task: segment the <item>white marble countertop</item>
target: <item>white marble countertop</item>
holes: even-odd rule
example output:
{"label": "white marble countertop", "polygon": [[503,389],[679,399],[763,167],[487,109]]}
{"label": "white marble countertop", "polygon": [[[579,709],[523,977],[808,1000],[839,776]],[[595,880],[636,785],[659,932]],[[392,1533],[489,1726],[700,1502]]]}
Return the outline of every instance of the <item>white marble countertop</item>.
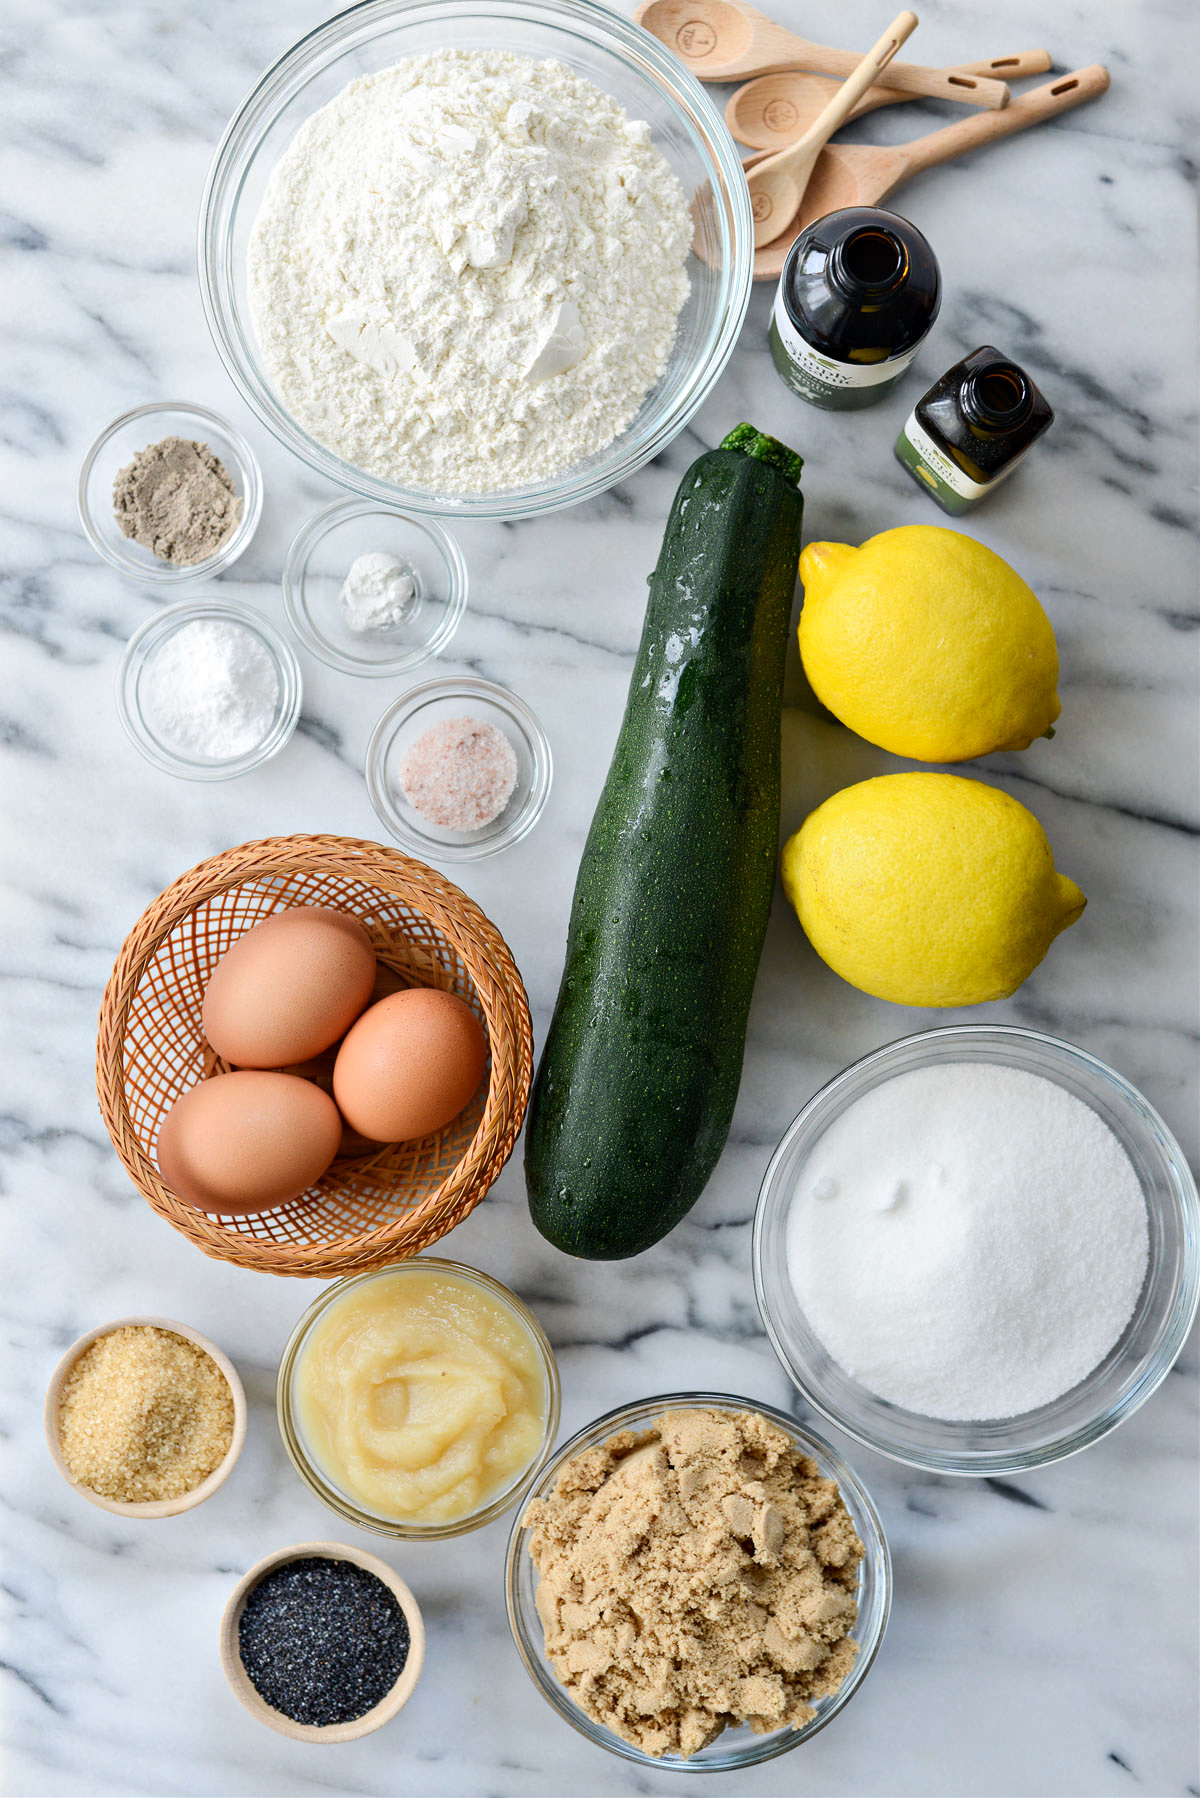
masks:
{"label": "white marble countertop", "polygon": [[[91,1075],[97,1001],[123,935],[160,888],[204,856],[255,836],[311,830],[377,836],[360,769],[370,726],[400,685],[352,680],[301,656],[307,693],[300,733],[274,765],[232,784],[185,786],[143,763],[120,731],[111,694],[122,642],[162,601],[95,559],[74,516],[76,468],[98,428],[134,404],[180,396],[210,405],[247,429],[264,462],[268,500],[255,544],[219,588],[279,619],[281,563],[293,534],[332,492],[276,446],[237,399],[206,336],[194,274],[194,217],[208,160],[228,115],[263,67],[323,15],[323,0],[11,0],[6,12],[3,541],[6,1080],[4,1122],[4,1778],[9,1794],[394,1794],[539,1798],[679,1790],[678,1775],[644,1774],[586,1744],[548,1714],[510,1644],[499,1577],[507,1523],[441,1547],[382,1546],[420,1598],[430,1638],[426,1674],[401,1720],[350,1747],[306,1748],[261,1730],[228,1695],[216,1654],[216,1620],[239,1571],[273,1547],[338,1531],[288,1466],[274,1423],[271,1385],[279,1349],[313,1288],[208,1262],[149,1212],[126,1178],[99,1121]],[[777,381],[764,346],[769,292],[757,289],[741,344],[715,396],[660,462],[598,502],[543,521],[463,529],[472,603],[446,663],[512,685],[543,718],[557,759],[554,790],[537,831],[509,854],[451,872],[505,932],[527,981],[540,1038],[556,985],[575,866],[617,727],[664,515],[684,466],[744,416],[804,452],[807,535],[858,540],[890,525],[942,520],[891,458],[897,425],[928,381],[976,343],[992,338],[1030,368],[1058,412],[1046,443],[967,527],[1013,561],[1048,605],[1062,647],[1064,711],[1056,737],[981,770],[1034,809],[1090,907],[1013,1000],[978,1014],[1044,1027],[1098,1052],[1141,1087],[1197,1156],[1195,342],[1193,8],[1183,0],[1050,8],[1024,0],[984,11],[932,0],[912,54],[930,63],[1048,43],[1060,69],[1107,61],[1114,88],[1097,106],[913,183],[899,203],[930,236],[944,268],[945,301],[935,334],[903,386],[877,409],[843,418],[804,408]],[[837,1438],[877,1499],[896,1559],[894,1617],[878,1664],[848,1712],[803,1750],[740,1777],[712,1776],[706,1794],[1196,1794],[1196,1357],[1194,1344],[1151,1403],[1090,1453],[1017,1481],[959,1482],[908,1472]],[[446,1246],[529,1296],[559,1350],[567,1432],[622,1401],[693,1384],[790,1402],[754,1307],[748,1256],[755,1193],[773,1144],[815,1087],[857,1054],[940,1019],[871,1001],[819,964],[780,897],[761,970],[730,1146],[701,1202],[668,1240],[630,1264],[572,1264],[529,1224],[518,1160]],[[139,1309],[177,1316],[212,1334],[236,1359],[251,1397],[250,1442],[230,1484],[201,1511],[162,1525],[130,1525],[72,1498],[44,1453],[40,1411],[45,1382],[62,1347],[91,1324]],[[785,739],[785,829],[838,786],[894,764],[816,713],[792,657]],[[867,44],[882,21],[867,0],[776,0],[777,15],[830,42]],[[862,140],[893,141],[936,121],[916,107],[855,126]]]}

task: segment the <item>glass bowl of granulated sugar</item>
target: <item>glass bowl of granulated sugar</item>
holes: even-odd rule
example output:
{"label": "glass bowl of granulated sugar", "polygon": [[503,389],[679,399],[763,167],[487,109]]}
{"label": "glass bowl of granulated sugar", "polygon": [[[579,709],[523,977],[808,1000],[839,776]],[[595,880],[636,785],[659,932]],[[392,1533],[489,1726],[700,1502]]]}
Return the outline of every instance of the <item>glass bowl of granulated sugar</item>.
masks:
{"label": "glass bowl of granulated sugar", "polygon": [[783,1137],[763,1180],[754,1225],[753,1264],[759,1310],[779,1359],[803,1396],[853,1438],[899,1461],[938,1473],[989,1477],[1031,1470],[1064,1458],[1101,1439],[1145,1402],[1169,1373],[1189,1333],[1200,1289],[1200,1200],[1187,1161],[1163,1120],[1126,1078],[1078,1046],[1015,1025],[942,1027],[893,1042],[843,1070],[810,1100]]}
{"label": "glass bowl of granulated sugar", "polygon": [[470,519],[530,516],[597,496],[660,454],[709,396],[736,344],[752,290],[752,216],[738,152],[713,100],[662,44],[597,0],[365,0],[307,35],[268,70],[234,115],[213,162],[200,213],[199,260],[202,298],[210,330],[227,371],[258,418],[305,463],[363,498],[401,509]]}

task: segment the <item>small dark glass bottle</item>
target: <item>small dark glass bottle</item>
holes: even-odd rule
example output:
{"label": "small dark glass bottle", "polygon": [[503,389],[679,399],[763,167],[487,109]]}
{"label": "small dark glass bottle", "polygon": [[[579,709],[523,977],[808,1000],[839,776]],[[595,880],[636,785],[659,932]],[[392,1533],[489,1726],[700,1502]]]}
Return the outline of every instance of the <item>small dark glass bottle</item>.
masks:
{"label": "small dark glass bottle", "polygon": [[986,344],[952,367],[918,401],[896,443],[895,452],[900,461],[946,513],[961,516],[993,491],[1053,421],[1053,410],[1023,369]]}
{"label": "small dark glass bottle", "polygon": [[783,381],[801,397],[824,409],[845,410],[867,407],[882,399],[909,365],[936,318],[940,303],[940,276],[937,261],[924,236],[906,219],[882,209],[863,207],[834,211],[805,228],[795,240],[782,270],[769,333],[772,358]]}

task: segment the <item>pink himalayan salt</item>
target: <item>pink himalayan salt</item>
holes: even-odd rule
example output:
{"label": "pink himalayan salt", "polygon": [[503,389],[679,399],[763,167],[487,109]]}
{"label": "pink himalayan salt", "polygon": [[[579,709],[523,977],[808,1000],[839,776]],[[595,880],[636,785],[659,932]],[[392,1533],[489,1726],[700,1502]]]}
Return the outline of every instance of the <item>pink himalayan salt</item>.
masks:
{"label": "pink himalayan salt", "polygon": [[517,781],[518,759],[507,737],[498,728],[478,719],[463,717],[442,722],[427,729],[410,747],[399,769],[399,783],[406,799],[426,821],[446,829],[466,831],[483,827],[499,816],[510,800]]}

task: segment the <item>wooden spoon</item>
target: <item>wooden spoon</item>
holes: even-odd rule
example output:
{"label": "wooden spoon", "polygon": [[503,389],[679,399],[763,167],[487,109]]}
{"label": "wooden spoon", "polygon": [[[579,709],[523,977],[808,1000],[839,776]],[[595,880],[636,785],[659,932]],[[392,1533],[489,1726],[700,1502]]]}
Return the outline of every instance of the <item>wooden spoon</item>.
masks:
{"label": "wooden spoon", "polygon": [[[837,90],[835,79],[793,69],[759,77],[740,86],[726,103],[725,118],[734,139],[757,150],[778,150],[795,141],[815,120]],[[1017,55],[964,64],[946,73],[977,74],[1010,80],[1047,72],[1053,61],[1047,50],[1039,49]],[[847,115],[852,120],[876,109],[903,101],[911,101],[919,97],[883,84],[872,85]]]}
{"label": "wooden spoon", "polygon": [[791,145],[758,161],[747,177],[753,212],[755,246],[765,244],[778,234],[780,221],[793,219],[801,205],[812,169],[822,148],[849,115],[857,100],[864,94],[918,25],[917,15],[911,11],[901,11],[844,83],[837,87],[831,99],[807,131]]}
{"label": "wooden spoon", "polygon": [[[793,240],[805,226],[833,211],[848,207],[878,205],[900,185],[919,172],[1063,114],[1105,92],[1109,85],[1109,73],[1102,65],[1090,65],[1016,98],[1002,113],[973,116],[903,144],[885,147],[851,144],[828,144],[819,154],[799,210],[784,233],[754,252],[754,279],[777,280]],[[744,165],[748,171],[766,158],[750,157]]]}
{"label": "wooden spoon", "polygon": [[[810,69],[843,79],[853,73],[860,59],[855,53],[817,44],[783,29],[751,5],[726,0],[641,0],[633,18],[672,51],[696,77],[706,81],[729,81],[791,68]],[[1005,82],[905,63],[891,64],[888,84],[905,92],[955,100],[982,108],[1001,109],[1008,103],[1009,91]]]}

